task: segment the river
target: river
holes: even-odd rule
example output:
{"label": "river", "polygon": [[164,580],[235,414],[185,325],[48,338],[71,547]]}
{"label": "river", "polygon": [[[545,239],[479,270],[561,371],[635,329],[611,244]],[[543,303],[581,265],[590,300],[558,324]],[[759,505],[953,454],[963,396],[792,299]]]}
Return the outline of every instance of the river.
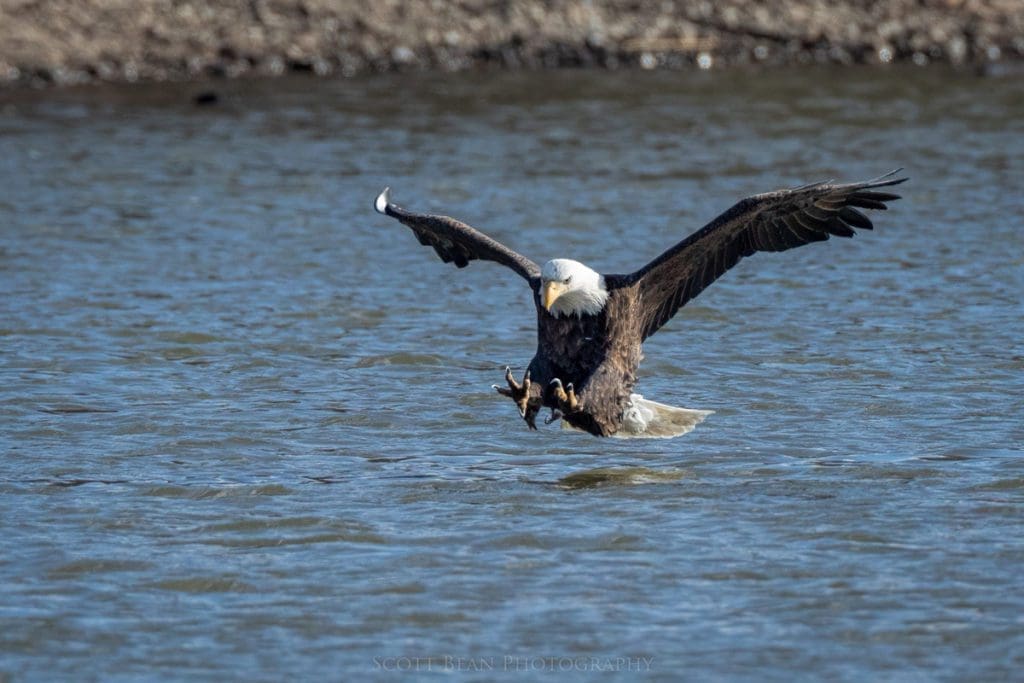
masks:
{"label": "river", "polygon": [[[583,680],[598,670],[655,680],[1009,680],[1024,668],[1024,191],[1024,81],[903,67],[673,73],[572,71],[258,81],[0,92],[0,532],[0,680],[408,679],[412,674],[455,673],[470,680],[519,679],[552,671]],[[871,233],[746,260],[705,291],[647,343],[638,391],[653,400],[716,412],[690,434],[671,440],[600,439],[551,427],[528,432],[511,403],[491,391],[506,364],[521,373],[535,348],[533,304],[520,277],[493,264],[444,265],[400,224],[372,212],[373,197],[387,184],[401,206],[457,216],[538,261],[569,256],[607,273],[632,271],[746,195],[817,180],[871,178],[901,165],[911,179]],[[212,86],[219,101],[196,107],[192,98]]]}

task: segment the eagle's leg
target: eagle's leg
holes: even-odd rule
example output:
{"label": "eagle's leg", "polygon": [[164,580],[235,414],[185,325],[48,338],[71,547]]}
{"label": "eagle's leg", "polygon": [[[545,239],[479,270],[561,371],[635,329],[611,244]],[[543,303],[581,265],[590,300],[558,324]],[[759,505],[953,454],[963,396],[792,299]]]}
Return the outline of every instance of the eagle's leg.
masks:
{"label": "eagle's leg", "polygon": [[526,409],[523,418],[526,422],[530,430],[537,430],[536,421],[536,417],[542,406],[540,399],[535,397],[528,400]]}
{"label": "eagle's leg", "polygon": [[553,392],[558,404],[559,410],[563,415],[575,412],[578,408],[578,400],[575,393],[573,384],[570,383],[564,387],[559,379],[555,378],[549,383],[554,386]]}
{"label": "eagle's leg", "polygon": [[514,379],[511,368],[505,367],[505,379],[509,388],[501,387],[497,385],[491,385],[499,394],[512,398],[516,404],[521,416],[527,422],[529,429],[536,429],[535,418],[541,407],[541,402],[538,398],[531,399],[530,394],[532,383],[529,369],[525,373],[521,384]]}

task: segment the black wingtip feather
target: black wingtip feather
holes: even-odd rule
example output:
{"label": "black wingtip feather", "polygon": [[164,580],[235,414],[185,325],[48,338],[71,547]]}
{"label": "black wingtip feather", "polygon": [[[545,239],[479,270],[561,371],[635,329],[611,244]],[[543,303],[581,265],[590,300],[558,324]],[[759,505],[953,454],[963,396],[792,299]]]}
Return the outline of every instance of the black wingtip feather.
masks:
{"label": "black wingtip feather", "polygon": [[873,230],[873,223],[867,216],[851,206],[845,206],[838,211],[838,215],[841,220],[854,228],[868,230]]}
{"label": "black wingtip feather", "polygon": [[855,235],[855,231],[848,225],[837,218],[832,218],[832,219],[824,223],[824,229],[830,234],[838,237],[849,238],[853,237]]}
{"label": "black wingtip feather", "polygon": [[880,201],[894,201],[900,199],[901,195],[890,193],[870,191],[858,191],[855,196]]}
{"label": "black wingtip feather", "polygon": [[900,184],[909,180],[909,177],[897,178],[892,177],[902,172],[904,168],[900,167],[882,175],[865,183],[865,186],[877,187],[880,186],[888,186]]}
{"label": "black wingtip feather", "polygon": [[861,208],[884,211],[888,208],[885,203],[862,197],[856,194],[850,197],[847,201],[847,205]]}

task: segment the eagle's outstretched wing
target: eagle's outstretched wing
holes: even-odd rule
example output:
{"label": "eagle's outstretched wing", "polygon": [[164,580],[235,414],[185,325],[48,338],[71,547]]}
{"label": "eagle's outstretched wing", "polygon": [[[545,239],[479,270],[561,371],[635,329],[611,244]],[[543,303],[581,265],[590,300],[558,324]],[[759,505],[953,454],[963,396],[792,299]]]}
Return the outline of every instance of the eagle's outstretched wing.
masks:
{"label": "eagle's outstretched wing", "polygon": [[470,226],[447,216],[414,213],[392,204],[389,198],[389,188],[385,188],[375,200],[374,207],[377,212],[393,217],[412,229],[421,244],[431,246],[444,262],[453,262],[458,268],[464,268],[471,260],[488,260],[507,266],[529,281],[534,290],[538,290],[541,272],[537,264]]}
{"label": "eagle's outstretched wing", "polygon": [[636,286],[642,339],[646,339],[663,325],[685,304],[744,257],[759,251],[783,251],[813,242],[827,240],[829,236],[852,237],[857,229],[873,229],[872,222],[857,208],[885,210],[887,201],[899,199],[899,195],[875,190],[904,182],[908,178],[894,178],[900,169],[873,180],[846,184],[819,183],[752,196],[742,200],[709,224],[666,251],[641,269],[629,275],[608,277],[610,287]]}

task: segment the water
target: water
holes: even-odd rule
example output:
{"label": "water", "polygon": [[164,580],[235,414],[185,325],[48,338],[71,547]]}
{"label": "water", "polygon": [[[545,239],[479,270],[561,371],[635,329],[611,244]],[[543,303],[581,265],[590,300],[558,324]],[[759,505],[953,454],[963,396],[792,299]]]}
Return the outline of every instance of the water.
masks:
{"label": "water", "polygon": [[[195,85],[0,94],[0,374],[0,582],[0,680],[380,678],[460,670],[468,679],[525,678],[553,669],[579,679],[609,667],[621,678],[728,680],[997,680],[1017,677],[1024,662],[1024,468],[1022,464],[1024,83],[942,71],[849,69],[685,74],[563,72],[217,84],[220,105],[194,108]],[[638,391],[657,401],[717,411],[691,434],[672,441],[601,440],[552,428],[528,432],[510,403],[490,391],[507,363],[520,373],[533,353],[533,314],[526,287],[513,273],[479,262],[460,272],[441,263],[400,225],[371,212],[372,198],[386,184],[403,206],[453,213],[539,261],[570,256],[606,272],[631,271],[747,194],[819,179],[871,178],[898,165],[913,179],[873,233],[747,260],[706,291],[648,343]]]}

